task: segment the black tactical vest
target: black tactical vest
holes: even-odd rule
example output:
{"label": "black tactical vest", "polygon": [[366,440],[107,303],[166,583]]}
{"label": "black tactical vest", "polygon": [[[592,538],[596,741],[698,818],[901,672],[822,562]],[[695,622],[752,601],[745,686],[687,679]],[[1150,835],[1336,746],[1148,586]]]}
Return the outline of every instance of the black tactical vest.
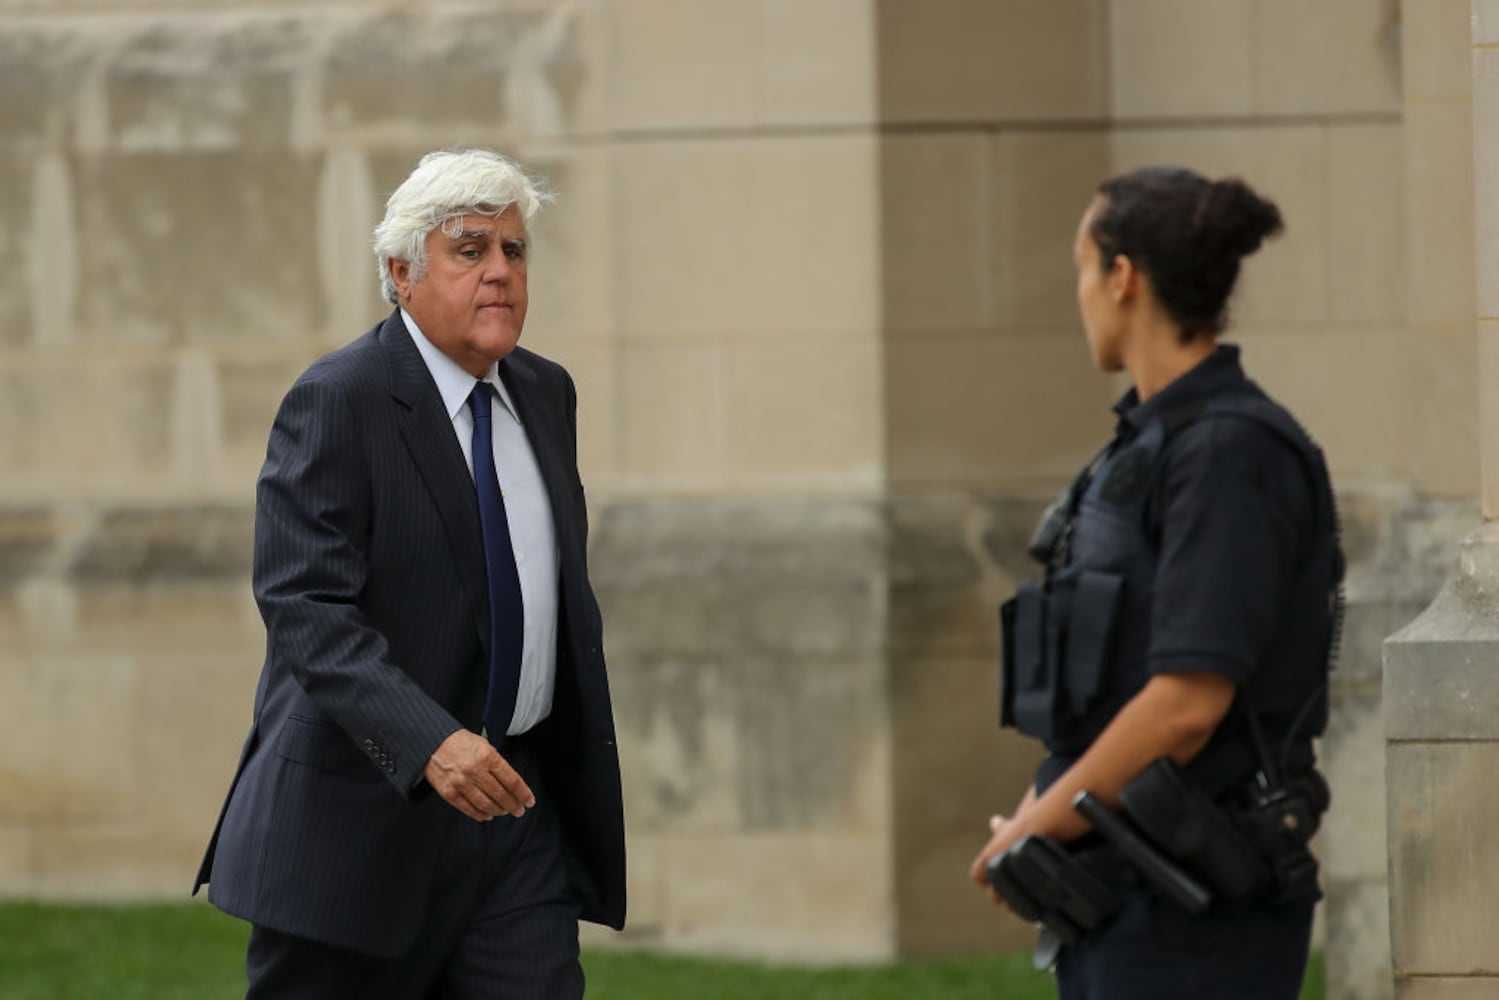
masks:
{"label": "black tactical vest", "polygon": [[1022,585],[1014,598],[1002,607],[1002,723],[1044,741],[1054,758],[1038,774],[1038,792],[1088,747],[1118,712],[1147,682],[1153,587],[1159,540],[1151,536],[1147,508],[1151,487],[1173,435],[1188,424],[1205,419],[1248,419],[1268,428],[1298,454],[1311,487],[1317,521],[1311,545],[1295,568],[1284,621],[1252,678],[1238,696],[1238,706],[1189,768],[1206,788],[1218,790],[1258,769],[1246,724],[1252,712],[1273,746],[1296,744],[1289,767],[1310,766],[1310,738],[1321,733],[1327,724],[1326,679],[1335,650],[1343,569],[1332,490],[1321,451],[1283,409],[1250,388],[1185,404],[1155,417],[1131,439],[1115,442],[1049,512],[1060,536],[1032,553],[1049,564],[1045,578]]}

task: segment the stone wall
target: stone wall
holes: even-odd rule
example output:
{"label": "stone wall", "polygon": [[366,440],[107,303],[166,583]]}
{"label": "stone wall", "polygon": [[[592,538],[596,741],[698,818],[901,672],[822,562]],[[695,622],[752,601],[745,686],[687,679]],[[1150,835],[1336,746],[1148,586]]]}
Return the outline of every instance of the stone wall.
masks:
{"label": "stone wall", "polygon": [[995,605],[1030,571],[1022,552],[1036,513],[1108,431],[1118,381],[1092,372],[1077,327],[1069,253],[1077,219],[1103,175],[1162,160],[1245,177],[1282,205],[1290,228],[1248,264],[1233,327],[1252,371],[1301,416],[1328,451],[1346,509],[1353,566],[1349,634],[1325,756],[1339,794],[1323,840],[1329,886],[1326,941],[1340,996],[1374,997],[1385,987],[1377,645],[1433,594],[1477,486],[1475,400],[1465,82],[1451,64],[1466,4],[1273,0],[514,0],[503,5],[437,0],[404,10],[348,3],[12,0],[0,8],[0,709],[0,893],[54,897],[171,896],[186,890],[247,724],[263,638],[247,585],[252,488],[274,406],[300,368],[383,315],[366,241],[385,195],[427,149],[471,142],[503,148],[542,170],[561,197],[538,223],[527,343],[567,364],[580,385],[580,459],[594,517],[593,558],[615,687],[630,836],[631,944],[827,961],[1023,948],[1030,931],[991,908],[964,878],[989,813],[1014,803],[1037,750],[996,728]]}

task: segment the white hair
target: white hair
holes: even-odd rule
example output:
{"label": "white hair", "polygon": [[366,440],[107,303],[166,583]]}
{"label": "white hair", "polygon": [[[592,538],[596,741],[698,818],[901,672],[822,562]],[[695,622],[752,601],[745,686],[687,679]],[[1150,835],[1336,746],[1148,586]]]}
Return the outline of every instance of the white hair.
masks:
{"label": "white hair", "polygon": [[388,198],[384,219],[373,230],[373,250],[376,257],[382,293],[394,305],[399,297],[387,263],[392,259],[409,262],[413,282],[424,278],[427,266],[425,242],[428,233],[466,215],[497,216],[512,205],[516,207],[527,230],[537,210],[553,197],[515,161],[485,148],[428,152],[415,169]]}

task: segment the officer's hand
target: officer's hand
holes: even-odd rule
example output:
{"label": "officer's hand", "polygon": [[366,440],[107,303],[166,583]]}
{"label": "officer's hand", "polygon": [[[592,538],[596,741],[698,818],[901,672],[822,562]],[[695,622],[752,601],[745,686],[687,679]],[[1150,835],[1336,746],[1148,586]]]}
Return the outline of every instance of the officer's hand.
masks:
{"label": "officer's hand", "polygon": [[534,795],[521,777],[485,738],[466,729],[458,729],[441,743],[423,769],[426,780],[441,797],[471,819],[484,822],[505,813],[518,817],[535,804]]}
{"label": "officer's hand", "polygon": [[992,837],[976,857],[970,867],[969,876],[986,891],[992,902],[1009,908],[1003,899],[995,892],[988,878],[988,861],[1004,853],[1020,839],[1020,832],[1013,820],[1001,815],[993,815],[989,821]]}

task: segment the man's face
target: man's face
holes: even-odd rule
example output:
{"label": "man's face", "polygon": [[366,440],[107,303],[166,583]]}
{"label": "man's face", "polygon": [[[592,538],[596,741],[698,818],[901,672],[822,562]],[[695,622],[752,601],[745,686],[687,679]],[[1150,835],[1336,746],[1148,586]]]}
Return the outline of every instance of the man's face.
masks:
{"label": "man's face", "polygon": [[392,259],[388,265],[402,305],[431,342],[476,378],[482,378],[492,364],[506,356],[518,344],[527,311],[526,232],[517,209],[512,204],[499,216],[465,215],[456,229],[450,224],[436,228],[424,239],[429,267],[420,281],[412,281],[409,262]]}

